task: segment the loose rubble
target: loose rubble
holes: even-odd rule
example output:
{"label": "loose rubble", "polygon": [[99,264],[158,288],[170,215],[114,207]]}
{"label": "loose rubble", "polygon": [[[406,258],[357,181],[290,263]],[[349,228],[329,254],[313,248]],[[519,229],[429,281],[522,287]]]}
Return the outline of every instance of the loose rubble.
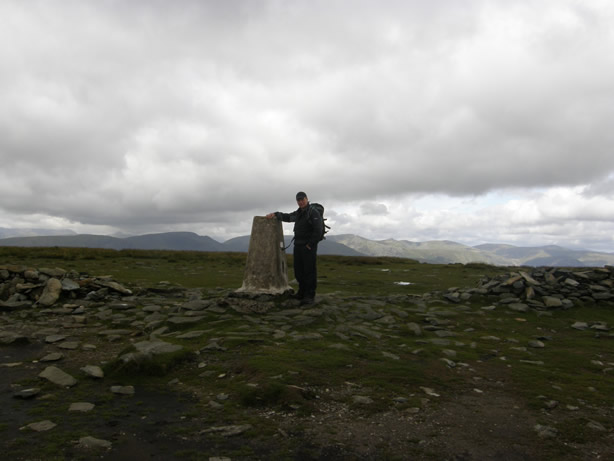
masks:
{"label": "loose rubble", "polygon": [[576,270],[561,268],[541,268],[533,269],[529,272],[521,270],[495,278],[485,278],[481,280],[477,287],[465,289],[451,288],[443,295],[447,300],[456,303],[469,299],[475,296],[481,296],[493,301],[495,305],[504,306],[511,310],[523,312],[530,308],[543,310],[560,308],[568,309],[578,304],[591,304],[614,300],[614,267],[607,267]]}
{"label": "loose rubble", "polygon": [[107,298],[110,294],[115,293],[125,296],[132,295],[132,291],[112,280],[110,276],[103,276],[91,277],[86,274],[80,274],[73,271],[68,272],[60,268],[44,268],[34,269],[23,266],[13,265],[0,265],[0,312],[31,307],[49,307],[54,305],[62,299],[66,301],[79,299],[90,300],[101,300]]}

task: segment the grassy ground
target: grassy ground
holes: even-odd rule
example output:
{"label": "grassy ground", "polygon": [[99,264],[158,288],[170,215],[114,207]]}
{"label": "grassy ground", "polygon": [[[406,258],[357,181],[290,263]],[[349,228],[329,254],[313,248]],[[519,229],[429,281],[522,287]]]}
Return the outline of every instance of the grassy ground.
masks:
{"label": "grassy ground", "polygon": [[[510,271],[480,264],[429,265],[396,258],[356,258],[325,256],[319,258],[320,308],[328,311],[307,324],[292,327],[293,332],[311,339],[292,341],[254,334],[250,317],[236,313],[220,316],[210,312],[199,324],[177,329],[207,331],[200,340],[168,339],[189,351],[168,357],[168,363],[128,370],[115,367],[113,360],[126,344],[100,344],[97,360],[109,360],[105,384],[87,379],[71,390],[58,390],[49,384],[42,384],[54,399],[26,402],[27,414],[20,417],[23,423],[57,417],[65,412],[66,401],[95,400],[99,411],[96,418],[102,432],[112,433],[116,426],[143,436],[139,438],[141,453],[166,454],[166,459],[208,459],[209,454],[222,453],[236,459],[462,459],[468,443],[486,459],[597,459],[595,454],[613,456],[614,374],[606,364],[614,362],[614,346],[610,335],[571,329],[575,321],[600,321],[614,326],[614,308],[610,304],[578,306],[568,310],[518,313],[502,308],[483,310],[489,303],[478,298],[462,305],[450,305],[433,298],[426,311],[419,311],[411,299],[388,301],[391,295],[432,293],[454,286],[472,287],[483,277]],[[122,283],[154,288],[162,281],[192,289],[199,289],[212,300],[242,285],[245,254],[150,251],[0,248],[0,264],[19,264],[34,267],[60,267],[96,275],[109,274]],[[15,433],[7,422],[0,425],[0,437],[11,452],[35,459],[63,459],[72,440],[88,433],[93,418],[83,414],[57,430],[35,436]],[[379,312],[392,316],[407,315],[377,338],[350,334],[335,317],[339,308],[359,310],[366,299],[376,303]],[[423,325],[433,317],[443,326],[448,321],[455,333],[448,344],[432,342],[428,333],[418,337],[406,326],[410,321]],[[200,433],[205,427],[250,423],[249,439]],[[112,398],[108,393],[108,378],[117,384],[131,384],[141,390],[133,400]],[[509,436],[524,450],[516,457],[487,450]],[[532,428],[538,423],[558,430],[555,438],[539,439]],[[200,349],[215,338],[224,338],[223,349],[200,353]],[[24,385],[41,386],[40,381],[25,375],[19,382]],[[8,411],[23,411],[24,402],[12,400]],[[21,349],[22,359],[36,358],[38,351]],[[586,428],[591,421],[604,425],[605,433]],[[538,338],[546,347],[534,349],[525,346]],[[94,358],[75,358],[74,370]],[[367,395],[372,403],[363,406],[355,396]],[[104,326],[111,328],[125,327],[117,320]],[[457,366],[450,368],[443,359],[450,356]],[[440,397],[425,394],[424,388],[433,389]],[[474,446],[483,444],[482,453]]]}
{"label": "grassy ground", "polygon": [[[98,275],[112,274],[119,281],[147,287],[166,281],[188,288],[202,287],[206,289],[220,288],[233,290],[240,287],[243,279],[246,255],[242,253],[216,253],[164,251],[84,249],[80,248],[34,248],[0,247],[0,260],[5,264],[18,264],[35,267],[49,267],[60,266],[64,269]],[[319,292],[346,295],[420,294],[432,291],[446,289],[453,286],[474,286],[481,277],[506,272],[506,269],[483,264],[453,265],[422,264],[413,260],[389,257],[361,257],[319,256]],[[292,267],[293,255],[288,255],[289,278],[293,278]],[[398,284],[409,281],[410,285]]]}

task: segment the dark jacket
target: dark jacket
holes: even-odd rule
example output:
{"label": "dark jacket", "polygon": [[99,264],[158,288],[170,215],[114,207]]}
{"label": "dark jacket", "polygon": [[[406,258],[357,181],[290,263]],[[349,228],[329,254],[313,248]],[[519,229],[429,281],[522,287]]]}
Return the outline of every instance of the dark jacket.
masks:
{"label": "dark jacket", "polygon": [[295,245],[308,245],[313,248],[320,240],[323,233],[323,222],[322,217],[316,208],[309,205],[303,209],[299,208],[295,211],[291,213],[286,213],[276,212],[277,218],[285,222],[294,222],[294,233]]}

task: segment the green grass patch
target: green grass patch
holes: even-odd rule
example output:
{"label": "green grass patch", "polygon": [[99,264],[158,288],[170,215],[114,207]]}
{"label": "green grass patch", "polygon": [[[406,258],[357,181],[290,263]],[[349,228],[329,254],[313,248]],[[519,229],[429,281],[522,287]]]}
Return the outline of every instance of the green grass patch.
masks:
{"label": "green grass patch", "polygon": [[[0,264],[14,264],[32,267],[61,267],[66,270],[73,270],[91,275],[111,275],[122,283],[133,284],[148,288],[157,286],[162,281],[188,288],[202,287],[209,290],[219,289],[234,290],[242,285],[247,254],[243,253],[149,250],[118,250],[75,248],[40,248],[0,247]],[[418,294],[451,286],[474,286],[480,278],[505,272],[506,268],[477,264],[460,265],[456,264],[423,264],[408,259],[389,257],[352,257],[324,255],[318,257],[319,284],[321,293],[337,292],[355,295]],[[292,255],[288,255],[289,279],[293,279]],[[411,285],[398,285],[397,282],[409,282]]]}

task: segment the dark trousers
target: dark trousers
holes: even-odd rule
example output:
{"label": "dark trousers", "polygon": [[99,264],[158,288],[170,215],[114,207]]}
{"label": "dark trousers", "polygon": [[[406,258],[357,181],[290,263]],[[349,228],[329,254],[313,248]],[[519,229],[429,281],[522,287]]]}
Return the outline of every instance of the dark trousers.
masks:
{"label": "dark trousers", "polygon": [[317,269],[316,265],[317,245],[309,249],[304,245],[298,245],[294,244],[294,273],[299,285],[299,289],[298,294],[306,298],[314,298],[315,296],[317,285]]}

